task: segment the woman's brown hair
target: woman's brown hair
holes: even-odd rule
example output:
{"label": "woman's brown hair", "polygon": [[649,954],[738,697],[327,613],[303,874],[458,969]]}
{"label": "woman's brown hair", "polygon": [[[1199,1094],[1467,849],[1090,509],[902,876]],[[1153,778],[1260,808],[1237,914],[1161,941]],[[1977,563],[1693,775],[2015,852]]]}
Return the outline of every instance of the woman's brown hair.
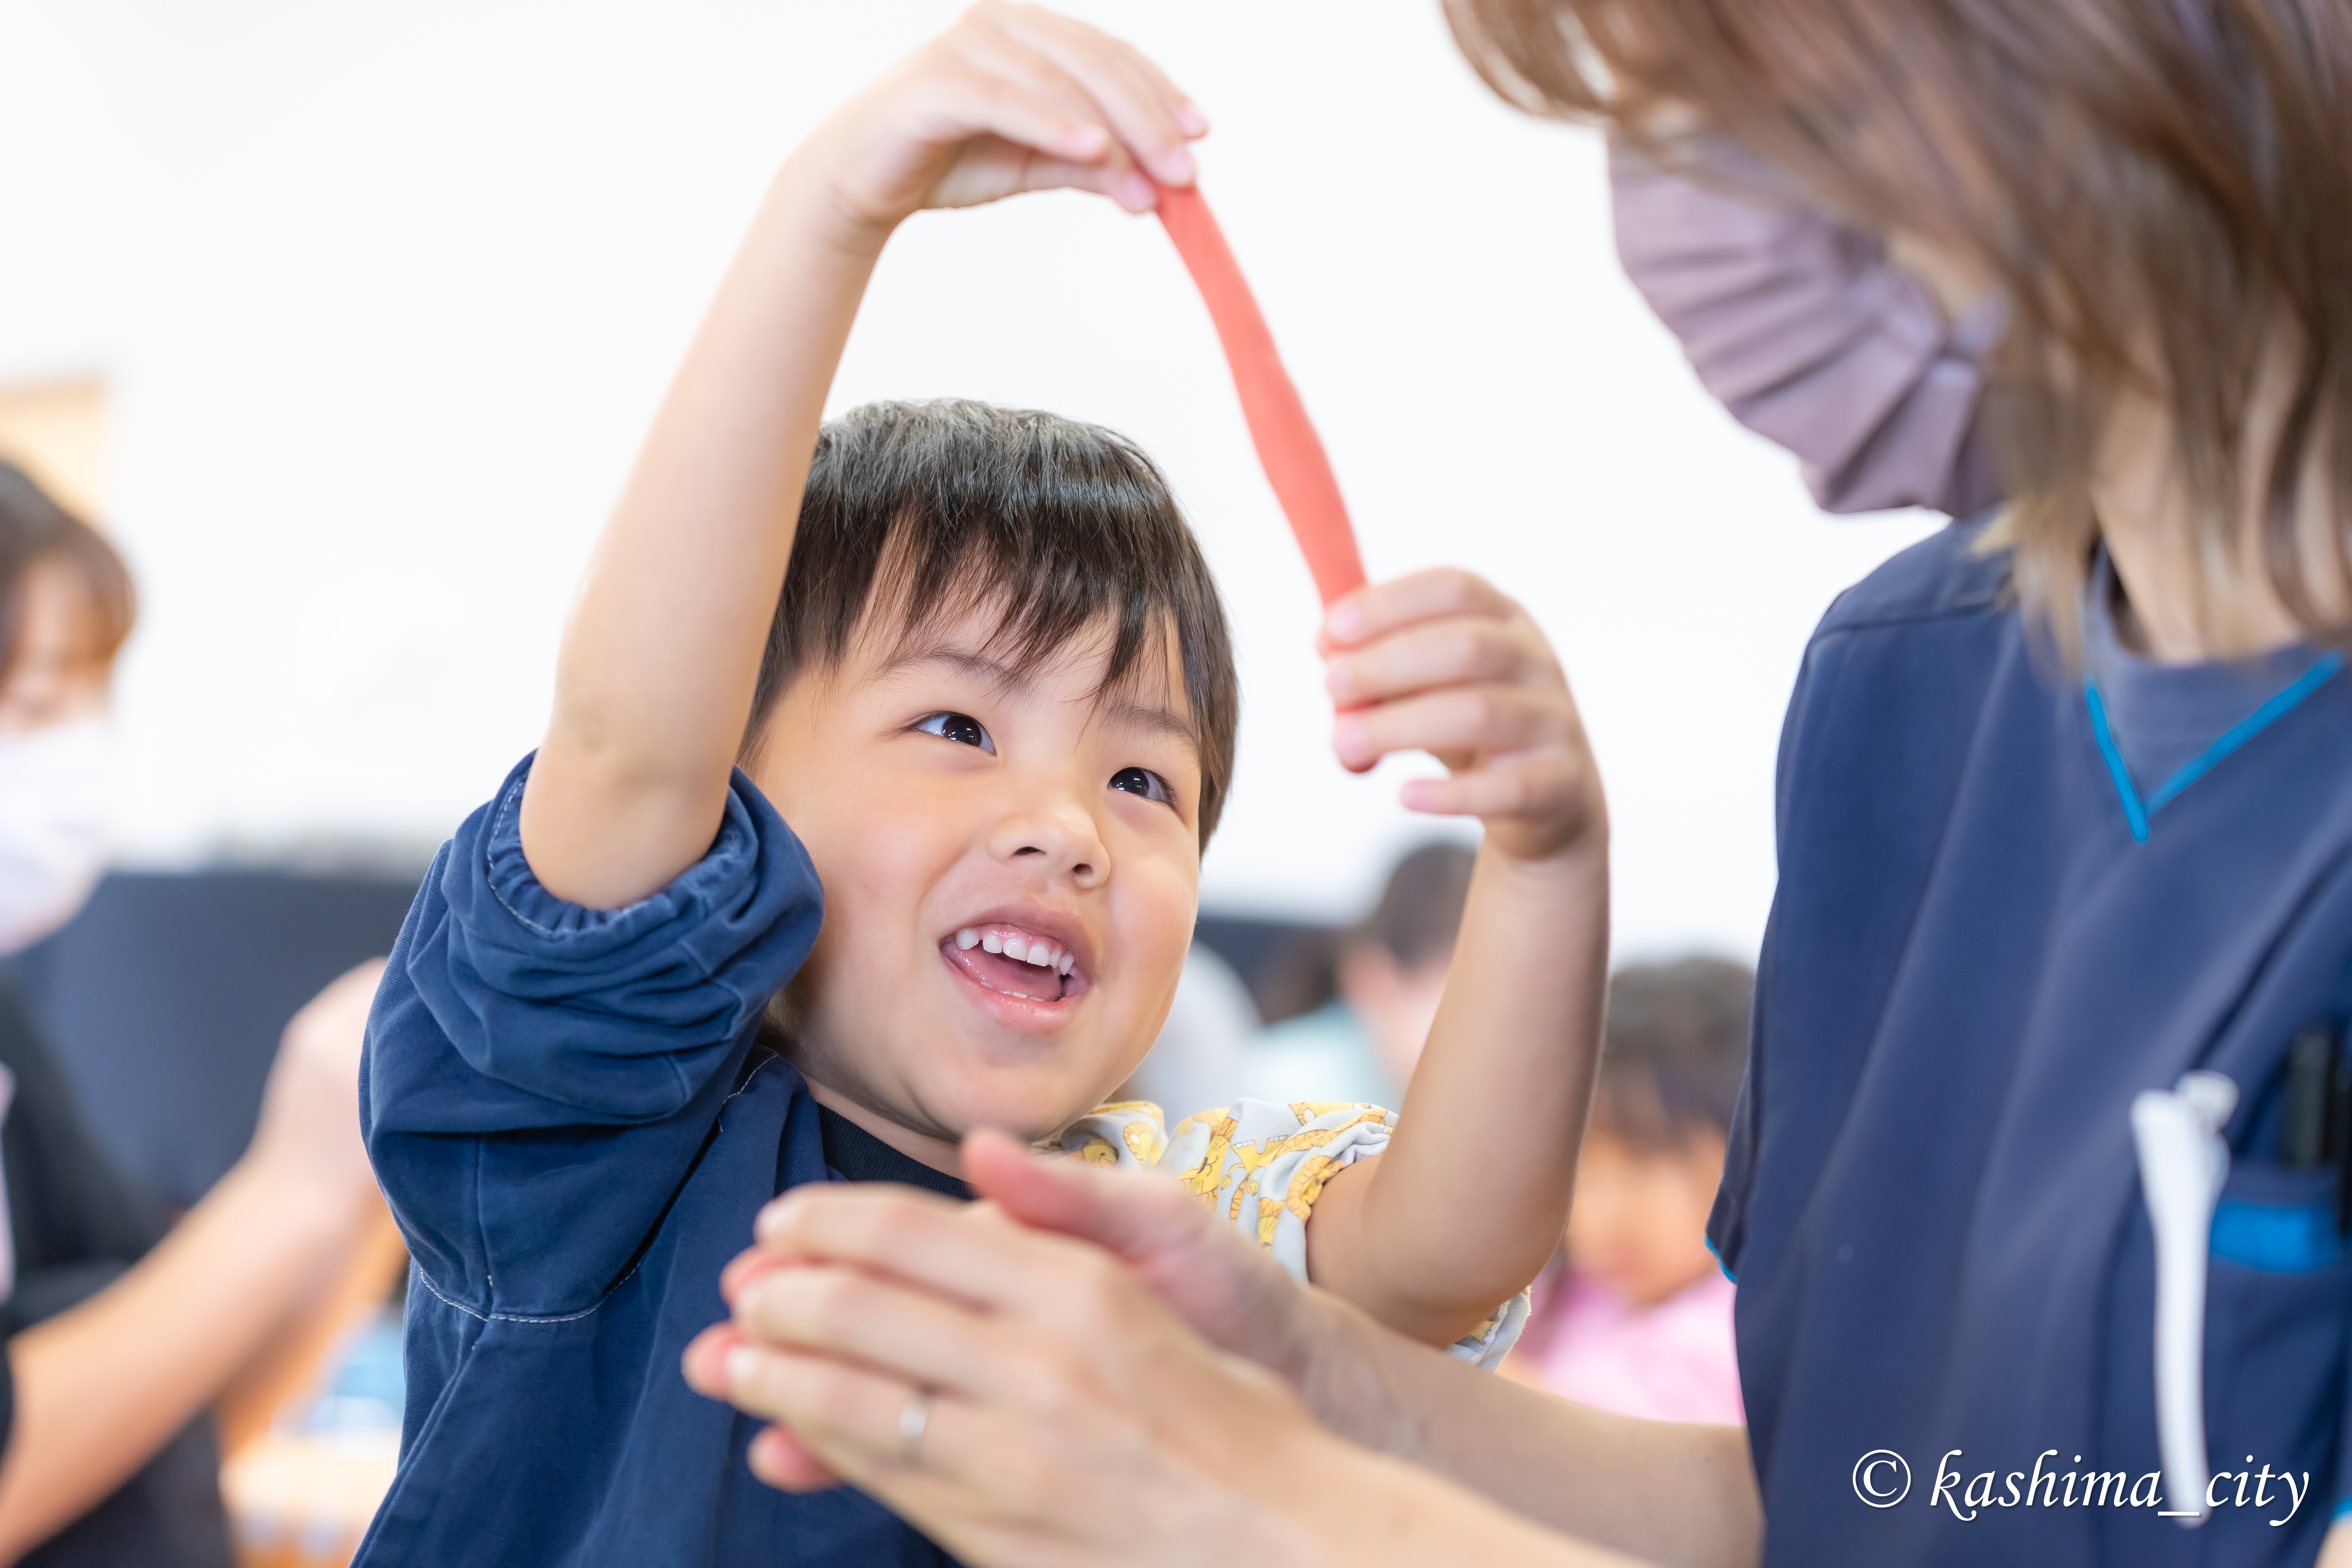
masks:
{"label": "woman's brown hair", "polygon": [[[1674,160],[1677,132],[1693,127],[1726,135],[1768,160],[1849,221],[1969,261],[2004,293],[2010,326],[1995,366],[1994,437],[2014,499],[1999,535],[2016,545],[2019,590],[2073,645],[2074,608],[2096,527],[2090,501],[2101,439],[2124,399],[2147,396],[2167,412],[2208,582],[2252,569],[2239,529],[2250,502],[2260,506],[2259,563],[2287,610],[2313,635],[2345,637],[2340,593],[2352,580],[2352,14],[2345,0],[1445,0],[1454,36],[1490,87],[1523,110],[1608,124],[1651,153]],[[2317,498],[2335,508],[2318,531],[2297,512]]]}
{"label": "woman's brown hair", "polygon": [[126,565],[104,536],[52,498],[18,467],[0,459],[0,679],[5,679],[16,661],[28,576],[37,563],[55,559],[70,567],[83,592],[87,609],[85,658],[95,664],[110,664],[131,629],[137,613],[134,589]]}

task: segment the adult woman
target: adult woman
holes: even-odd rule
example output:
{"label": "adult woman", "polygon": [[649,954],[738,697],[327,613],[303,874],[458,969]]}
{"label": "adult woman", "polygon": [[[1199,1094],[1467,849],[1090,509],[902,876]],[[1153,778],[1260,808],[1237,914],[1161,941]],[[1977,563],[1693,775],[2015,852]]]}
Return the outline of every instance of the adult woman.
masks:
{"label": "adult woman", "polygon": [[[2352,16],[2305,0],[1456,0],[1455,26],[1490,83],[1528,109],[1597,117],[1667,163],[1690,128],[1727,139],[1968,292],[1997,289],[2009,328],[1990,363],[2007,513],[1907,551],[1839,603],[1815,638],[1791,706],[1780,772],[1781,884],[1762,966],[1748,1079],[1710,1237],[1740,1282],[1740,1352],[1756,1475],[1734,1487],[1715,1438],[1529,1414],[1502,1391],[1437,1385],[1375,1345],[1306,1355],[1309,1403],[1334,1414],[1370,1368],[1424,1456],[1554,1522],[1660,1557],[1738,1560],[1759,1543],[1732,1501],[1760,1502],[1768,1561],[2296,1563],[2352,1553],[2327,1521],[2347,1494],[2346,1335],[2352,1271],[2330,1197],[2350,1151],[2326,1128],[2352,973],[2352,684],[2337,676],[2352,619]],[[763,1397],[809,1435],[847,1373],[787,1359]],[[934,1380],[908,1349],[856,1344],[825,1316],[784,1311],[773,1333]],[[851,1289],[835,1270],[765,1279],[751,1296]],[[1162,1481],[1207,1450],[1150,1437]],[[1308,1470],[1347,1468],[1325,1450],[1299,1450]],[[1454,1519],[1459,1502],[1423,1497],[1416,1510]],[[1534,1452],[1550,1483],[1520,1484]]]}
{"label": "adult woman", "polygon": [[[8,1336],[0,1366],[0,1563],[227,1564],[230,1549],[217,1496],[217,1457],[202,1413],[362,1241],[376,1190],[357,1134],[356,1069],[374,965],[338,980],[288,1026],[254,1140],[242,1160],[166,1236],[100,1156],[22,1005],[0,987],[0,1156],[5,1156],[5,1231],[0,1234],[0,1325]],[[129,577],[103,538],[57,506],[18,469],[0,462],[0,952],[15,952],[65,922],[90,891],[102,861],[94,806],[103,789],[101,720],[113,660],[132,620]]]}

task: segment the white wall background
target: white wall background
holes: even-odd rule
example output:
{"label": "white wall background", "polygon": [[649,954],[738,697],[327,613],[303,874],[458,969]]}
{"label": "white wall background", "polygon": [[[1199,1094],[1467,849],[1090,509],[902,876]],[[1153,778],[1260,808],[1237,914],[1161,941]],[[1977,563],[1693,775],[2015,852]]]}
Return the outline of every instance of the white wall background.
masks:
{"label": "white wall background", "polygon": [[[772,167],[835,102],[954,14],[934,0],[299,4],[294,0],[0,0],[0,384],[100,373],[113,392],[108,521],[140,574],[146,615],[121,676],[125,855],[152,863],[322,836],[436,842],[537,737],[571,584],[672,365]],[[1071,0],[1070,8],[1145,46],[1213,116],[1203,178],[1331,450],[1376,575],[1448,559],[1487,573],[1532,607],[1564,653],[1609,782],[1616,826],[1619,948],[1753,947],[1771,893],[1770,768],[1780,715],[1807,631],[1835,591],[1927,528],[1917,517],[1831,522],[1814,513],[1787,458],[1740,431],[1709,402],[1614,265],[1598,139],[1514,116],[1486,96],[1452,48],[1433,0]],[[887,255],[836,386],[836,407],[874,397],[958,394],[1045,406],[1127,430],[1167,465],[1205,542],[1237,622],[1246,710],[1237,792],[1203,875],[1211,905],[1337,915],[1370,898],[1394,848],[1423,828],[1393,804],[1397,767],[1355,781],[1328,758],[1309,586],[1255,465],[1206,319],[1157,225],[1073,195],[914,221]]]}

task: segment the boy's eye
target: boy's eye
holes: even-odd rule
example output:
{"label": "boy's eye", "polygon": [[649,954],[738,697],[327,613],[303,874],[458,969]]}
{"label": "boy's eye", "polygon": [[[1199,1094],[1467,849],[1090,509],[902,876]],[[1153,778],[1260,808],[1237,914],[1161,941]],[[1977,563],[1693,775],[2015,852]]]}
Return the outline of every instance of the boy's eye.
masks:
{"label": "boy's eye", "polygon": [[934,735],[993,754],[996,749],[985,727],[971,716],[956,712],[938,712],[919,720],[914,727],[919,731]]}
{"label": "boy's eye", "polygon": [[1128,767],[1116,773],[1109,782],[1109,787],[1116,791],[1136,794],[1155,802],[1173,806],[1175,803],[1173,791],[1164,779],[1150,771],[1139,767]]}

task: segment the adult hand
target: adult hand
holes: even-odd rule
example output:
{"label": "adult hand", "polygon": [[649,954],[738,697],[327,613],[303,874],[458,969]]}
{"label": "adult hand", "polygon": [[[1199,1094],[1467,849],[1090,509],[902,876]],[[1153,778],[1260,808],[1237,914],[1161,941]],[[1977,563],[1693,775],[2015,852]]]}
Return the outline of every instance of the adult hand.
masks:
{"label": "adult hand", "polygon": [[363,1145],[357,1108],[360,1064],[368,1015],[384,967],[383,959],[366,960],[331,983],[289,1021],[267,1082],[259,1121],[245,1161],[293,1191],[337,1201],[360,1201],[378,1192]]}
{"label": "adult hand", "polygon": [[[981,1132],[965,1142],[966,1176],[996,1202],[962,1206],[911,1189],[852,1185],[797,1188],[762,1212],[760,1246],[727,1271],[734,1319],[701,1335],[685,1356],[693,1386],[778,1423],[754,1439],[751,1464],[764,1480],[797,1491],[852,1480],[981,1568],[1115,1560],[1136,1568],[1219,1563],[1250,1553],[1360,1568],[1469,1560],[1503,1568],[1623,1568],[1630,1559],[1549,1532],[1422,1469],[1339,1440],[1266,1367],[1297,1374],[1352,1435],[1408,1453],[1428,1422],[1485,1435],[1500,1447],[1461,1474],[1517,1476],[1515,1489],[1549,1501],[1560,1492],[1559,1454],[1651,1514],[1643,1490],[1611,1474],[1607,1455],[1630,1447],[1620,1420],[1595,1443],[1562,1442],[1546,1423],[1574,1406],[1507,1384],[1379,1329],[1332,1299],[1301,1289],[1182,1195],[1147,1178],[1037,1162],[1007,1139]],[[1384,1391],[1401,1369],[1408,1383],[1435,1373],[1435,1386],[1400,1406]],[[1098,1235],[1101,1247],[1016,1224],[1014,1212]],[[1501,1393],[1519,1407],[1480,1410],[1481,1395]],[[1668,1562],[1742,1562],[1677,1550]]]}
{"label": "adult hand", "polygon": [[1337,1447],[1276,1377],[1192,1334],[1144,1281],[1150,1277],[1224,1336],[1279,1360],[1296,1354],[1285,1300],[1299,1294],[1273,1267],[1187,1268],[1233,1255],[1238,1244],[1183,1213],[1198,1209],[1171,1186],[1165,1205],[1131,1177],[1133,1203],[1108,1201],[1101,1181],[1056,1181],[1007,1139],[978,1133],[966,1144],[967,1174],[1003,1203],[1104,1230],[1122,1253],[1024,1228],[996,1205],[961,1205],[910,1190],[875,1185],[794,1189],[761,1215],[759,1247],[729,1272],[734,1321],[705,1333],[687,1352],[687,1377],[698,1389],[785,1424],[754,1441],[752,1468],[770,1483],[799,1491],[846,1479],[883,1497],[962,1556],[981,1563],[1096,1562],[1130,1554],[1139,1538],[1181,1543],[1165,1561],[1220,1561],[1245,1543],[1294,1551],[1301,1544],[1281,1508],[1318,1455]]}

